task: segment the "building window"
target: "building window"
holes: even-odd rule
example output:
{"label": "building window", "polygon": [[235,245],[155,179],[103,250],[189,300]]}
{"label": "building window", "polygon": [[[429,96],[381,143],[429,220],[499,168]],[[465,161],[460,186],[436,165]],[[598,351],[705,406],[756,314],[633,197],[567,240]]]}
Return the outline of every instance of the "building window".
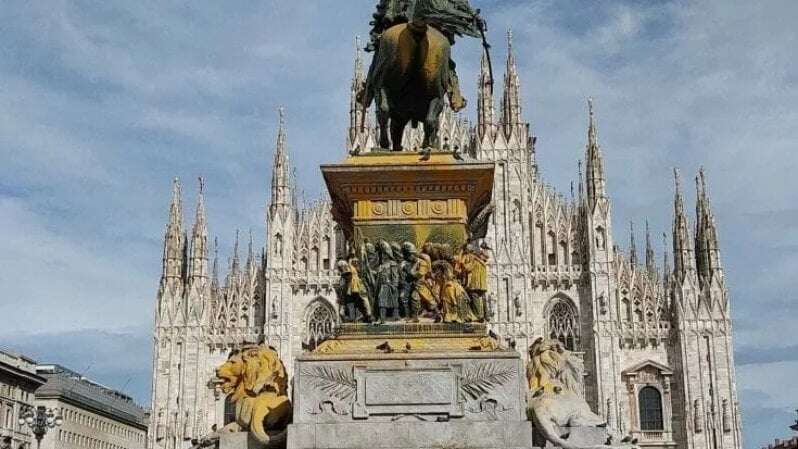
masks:
{"label": "building window", "polygon": [[231,394],[225,398],[224,409],[224,425],[231,424],[229,423],[235,422],[236,418],[236,404],[232,399]]}
{"label": "building window", "polygon": [[546,248],[547,252],[547,259],[548,265],[553,266],[557,264],[557,259],[556,261],[557,253],[556,255],[557,249],[556,235],[552,232],[547,233],[547,244]]}
{"label": "building window", "polygon": [[567,350],[573,351],[577,349],[579,340],[578,321],[576,310],[572,303],[567,299],[559,297],[553,305],[550,310],[548,319],[549,337],[561,341]]}
{"label": "building window", "polygon": [[311,250],[311,265],[312,263],[311,269],[315,271],[319,269],[321,264],[320,261],[320,253],[318,248],[314,246]]}
{"label": "building window", "polygon": [[644,431],[663,431],[663,416],[661,394],[655,387],[648,386],[640,389],[639,396],[640,428]]}

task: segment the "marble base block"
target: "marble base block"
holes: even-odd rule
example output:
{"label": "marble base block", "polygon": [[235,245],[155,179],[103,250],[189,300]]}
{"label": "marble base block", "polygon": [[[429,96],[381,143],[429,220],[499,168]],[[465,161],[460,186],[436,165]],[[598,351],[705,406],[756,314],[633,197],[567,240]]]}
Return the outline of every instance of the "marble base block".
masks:
{"label": "marble base block", "polygon": [[219,439],[219,449],[261,449],[262,445],[249,434],[249,432],[236,432],[232,433],[221,433]]}
{"label": "marble base block", "polygon": [[280,432],[270,433],[271,441],[267,444],[263,444],[258,441],[248,432],[221,433],[219,436],[219,444],[218,449],[285,449],[286,445],[287,433],[285,430]]}
{"label": "marble base block", "polygon": [[[383,336],[366,335],[343,341],[338,352],[306,354],[297,358],[294,373],[294,408],[293,423],[288,430],[288,449],[454,448],[528,448],[532,446],[532,427],[526,416],[525,398],[526,382],[519,353],[513,351],[494,349],[482,350],[483,346],[464,345],[458,340],[475,338],[466,334],[459,336],[438,336],[409,335],[402,340],[392,334]],[[381,352],[375,348],[396,347],[396,351]],[[448,344],[455,350],[438,351]],[[459,349],[471,346],[473,350]]]}
{"label": "marble base block", "polygon": [[295,424],[289,426],[287,449],[405,449],[438,448],[457,449],[532,448],[532,433],[531,424],[525,421],[507,422],[414,422],[400,421],[379,423]]}

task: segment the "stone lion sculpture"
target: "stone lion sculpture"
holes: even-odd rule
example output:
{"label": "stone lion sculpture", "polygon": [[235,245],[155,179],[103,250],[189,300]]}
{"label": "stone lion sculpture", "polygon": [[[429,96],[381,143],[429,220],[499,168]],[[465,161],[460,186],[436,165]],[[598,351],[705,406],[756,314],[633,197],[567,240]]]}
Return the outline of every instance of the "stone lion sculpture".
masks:
{"label": "stone lion sculpture", "polygon": [[592,411],[580,392],[579,371],[571,355],[558,340],[538,338],[529,349],[529,362],[527,368],[527,376],[529,387],[527,401],[528,410],[537,430],[544,439],[553,445],[566,449],[606,449],[620,446],[633,449],[637,442],[628,436],[621,436],[619,432],[609,427],[606,420]]}
{"label": "stone lion sculpture", "polygon": [[287,393],[288,380],[285,368],[277,353],[273,348],[264,346],[250,346],[232,354],[226,362],[218,368],[216,374],[222,381],[221,388],[235,404],[236,420],[223,428],[221,432],[230,432],[249,431],[256,440],[266,445],[285,430],[291,419],[292,409]]}

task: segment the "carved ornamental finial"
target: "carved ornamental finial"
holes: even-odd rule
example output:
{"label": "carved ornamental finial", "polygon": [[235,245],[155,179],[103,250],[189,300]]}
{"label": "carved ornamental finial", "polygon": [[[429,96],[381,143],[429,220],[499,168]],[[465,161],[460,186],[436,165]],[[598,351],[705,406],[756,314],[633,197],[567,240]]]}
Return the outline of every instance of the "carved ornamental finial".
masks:
{"label": "carved ornamental finial", "polygon": [[634,222],[630,220],[630,263],[633,267],[637,265],[637,251],[635,239]]}
{"label": "carved ornamental finial", "polygon": [[587,101],[588,105],[589,119],[589,126],[588,131],[589,145],[593,146],[597,145],[597,133],[595,119],[593,99],[592,97],[588,97]]}

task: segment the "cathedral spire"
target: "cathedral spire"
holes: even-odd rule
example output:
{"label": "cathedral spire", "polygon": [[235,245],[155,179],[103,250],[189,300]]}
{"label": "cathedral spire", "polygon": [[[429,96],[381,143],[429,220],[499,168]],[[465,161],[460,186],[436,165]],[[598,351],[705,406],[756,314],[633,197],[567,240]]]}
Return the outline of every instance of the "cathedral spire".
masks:
{"label": "cathedral spire", "polygon": [[355,49],[356,53],[355,56],[354,75],[353,80],[360,80],[364,78],[363,65],[360,36],[358,34],[355,38]]}
{"label": "cathedral spire", "polygon": [[247,254],[246,267],[247,273],[251,273],[256,264],[254,248],[253,237],[252,229],[250,227],[249,233],[248,250]]}
{"label": "cathedral spire", "polygon": [[629,258],[631,266],[634,267],[638,264],[637,253],[636,243],[635,241],[634,222],[630,220],[630,254]]}
{"label": "cathedral spire", "polygon": [[170,205],[169,220],[167,224],[164,240],[163,267],[162,276],[165,278],[182,278],[184,273],[184,262],[185,256],[184,237],[184,233],[182,225],[182,199],[181,186],[178,178],[174,178],[173,183],[171,204]]}
{"label": "cathedral spire", "polygon": [[477,127],[480,140],[487,134],[490,134],[495,125],[493,87],[493,82],[488,61],[487,50],[485,49],[482,53],[478,83]]}
{"label": "cathedral spire", "polygon": [[231,257],[230,272],[233,277],[238,274],[240,265],[239,258],[239,229],[236,229],[235,239],[232,258]]}
{"label": "cathedral spire", "polygon": [[207,238],[208,240],[207,226],[204,202],[204,181],[202,177],[199,177],[199,189],[196,208],[195,221],[192,231],[190,253],[191,251],[190,272],[191,278],[207,278],[209,274],[208,271],[208,257]]}
{"label": "cathedral spire", "polygon": [[218,238],[214,237],[214,258],[212,264],[211,285],[213,290],[217,291],[220,285],[219,282],[219,274],[218,261],[219,257],[218,250]]}
{"label": "cathedral spire", "polygon": [[507,34],[508,48],[502,105],[502,122],[505,134],[509,140],[513,132],[523,126],[521,117],[520,94],[520,79],[518,75],[517,67],[512,46],[512,30],[508,29]]}
{"label": "cathedral spire", "polygon": [[358,138],[364,126],[365,112],[362,105],[358,100],[358,96],[364,88],[366,76],[365,78],[360,36],[356,36],[355,41],[355,57],[353,75],[350,90],[350,110],[349,112],[350,118],[348,138],[349,136],[349,151],[354,150],[358,143]]}
{"label": "cathedral spire", "polygon": [[717,236],[717,231],[713,215],[711,209],[709,196],[706,185],[705,175],[703,167],[699,170],[699,174],[696,178],[697,197],[696,202],[696,224],[695,247],[697,271],[702,282],[708,282],[712,275],[721,270]]}
{"label": "cathedral spire", "polygon": [[595,207],[596,203],[601,199],[607,199],[604,170],[603,167],[603,159],[600,148],[597,141],[597,131],[593,107],[593,98],[588,98],[589,119],[588,134],[588,142],[586,148],[586,179],[587,197],[591,210]]}
{"label": "cathedral spire", "polygon": [[671,273],[670,264],[668,254],[667,235],[664,231],[662,235],[663,251],[663,286],[666,292],[668,290]]}
{"label": "cathedral spire", "polygon": [[279,125],[273,167],[271,190],[271,196],[270,211],[274,211],[281,206],[285,207],[291,205],[292,199],[292,195],[291,174],[289,158],[286,146],[286,138],[284,108],[279,107]]}
{"label": "cathedral spire", "polygon": [[656,269],[655,256],[652,244],[651,238],[650,227],[647,219],[645,222],[646,247],[645,250],[645,263],[646,269],[649,274],[655,273]]}
{"label": "cathedral spire", "polygon": [[674,169],[675,191],[674,205],[673,240],[674,274],[679,281],[682,281],[689,272],[693,272],[695,268],[695,263],[690,234],[689,224],[686,216],[684,212],[684,202],[681,190],[681,183],[678,169]]}

